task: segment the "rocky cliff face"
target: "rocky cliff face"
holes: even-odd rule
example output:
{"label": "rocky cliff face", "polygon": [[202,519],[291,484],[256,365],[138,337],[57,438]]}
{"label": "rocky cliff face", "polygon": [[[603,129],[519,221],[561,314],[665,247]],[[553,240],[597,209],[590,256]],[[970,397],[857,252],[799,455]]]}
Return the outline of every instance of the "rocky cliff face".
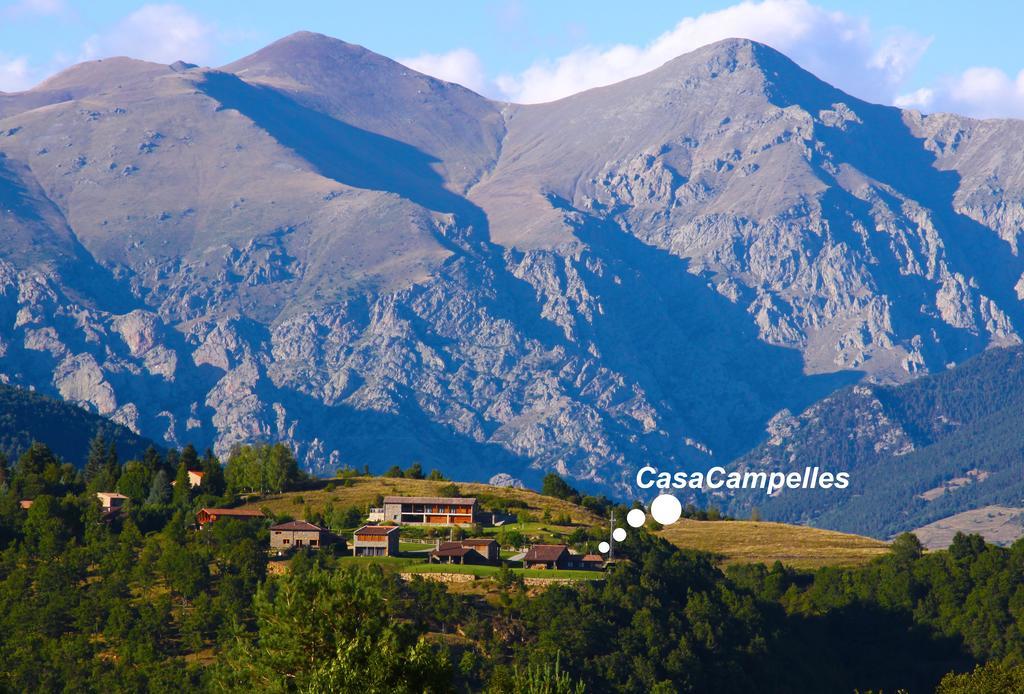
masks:
{"label": "rocky cliff face", "polygon": [[1019,342],[1024,276],[1018,245],[1024,217],[1024,124],[909,113],[864,103],[821,82],[769,48],[746,41],[726,41],[677,59],[648,75],[542,106],[498,104],[340,41],[299,33],[220,70],[116,60],[84,64],[0,105],[0,372],[5,380],[59,394],[166,443],[212,445],[223,454],[235,443],[257,439],[288,439],[309,469],[328,472],[341,463],[378,467],[418,459],[467,479],[503,472],[529,481],[550,468],[596,487],[625,487],[638,464],[701,466],[730,459],[756,443],[779,410],[799,411],[845,382],[905,380],[992,346]]}

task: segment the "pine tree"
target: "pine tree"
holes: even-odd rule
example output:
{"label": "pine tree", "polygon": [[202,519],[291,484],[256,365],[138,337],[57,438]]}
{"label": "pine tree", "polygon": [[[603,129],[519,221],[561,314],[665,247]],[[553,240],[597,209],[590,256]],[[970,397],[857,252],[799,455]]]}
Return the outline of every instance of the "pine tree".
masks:
{"label": "pine tree", "polygon": [[219,461],[210,449],[207,448],[202,461],[202,469],[204,474],[201,486],[201,491],[205,494],[209,494],[215,496],[223,496],[225,492],[226,486],[224,471]]}
{"label": "pine tree", "polygon": [[162,462],[160,454],[154,446],[150,445],[145,452],[142,461],[150,475],[154,475],[161,466]]}
{"label": "pine tree", "polygon": [[172,495],[172,489],[166,472],[160,468],[154,475],[150,484],[150,490],[146,500],[146,505],[162,505],[170,502]]}
{"label": "pine tree", "polygon": [[201,466],[198,454],[194,446],[189,442],[181,452],[181,462],[185,464],[188,470],[198,470]]}
{"label": "pine tree", "polygon": [[121,470],[115,444],[111,442],[108,447],[105,459],[103,471],[104,482],[107,489],[112,489],[121,475]]}
{"label": "pine tree", "polygon": [[91,483],[100,475],[107,463],[109,451],[107,442],[101,429],[91,441],[86,463],[85,468],[85,476],[87,483]]}
{"label": "pine tree", "polygon": [[191,500],[191,486],[188,472],[188,468],[185,462],[180,462],[178,468],[173,488],[172,499],[172,503],[177,506],[187,506]]}

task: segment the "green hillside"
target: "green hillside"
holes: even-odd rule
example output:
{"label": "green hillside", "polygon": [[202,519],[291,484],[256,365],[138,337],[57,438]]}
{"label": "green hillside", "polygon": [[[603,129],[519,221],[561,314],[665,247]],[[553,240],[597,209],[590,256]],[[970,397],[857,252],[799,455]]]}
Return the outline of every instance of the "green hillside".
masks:
{"label": "green hillside", "polygon": [[[887,552],[887,544],[870,538],[795,525],[741,521],[701,521],[683,519],[657,533],[679,548],[709,552],[722,564],[781,562],[796,568],[861,565]],[[608,534],[608,520],[579,505],[529,490],[456,482],[460,495],[475,496],[484,510],[504,509],[509,515],[522,517],[526,522],[511,521],[502,527],[482,528],[484,534],[500,536],[502,529],[518,530],[532,542],[570,543],[579,528],[587,530],[590,544]],[[451,482],[379,477],[356,477],[350,479],[347,486],[328,483],[319,489],[287,492],[252,500],[249,505],[267,509],[277,515],[324,515],[328,507],[339,509],[352,506],[362,511],[381,495],[442,495]]]}
{"label": "green hillside", "polygon": [[851,470],[849,490],[830,490],[825,504],[820,490],[788,491],[768,500],[751,495],[735,499],[729,509],[739,516],[756,504],[764,517],[779,521],[803,523],[882,538],[886,538],[960,512],[988,505],[1019,506],[1024,499],[1024,347],[991,350],[954,368],[899,386],[858,386],[829,397],[801,415],[780,442],[763,444],[733,465],[791,469],[815,466],[834,471]]}
{"label": "green hillside", "polygon": [[153,445],[150,440],[137,435],[127,428],[72,404],[30,391],[0,384],[0,451],[12,462],[35,441],[43,441],[59,457],[80,467],[84,464],[90,441],[102,430],[107,441],[114,444],[121,459],[140,458],[147,447]]}

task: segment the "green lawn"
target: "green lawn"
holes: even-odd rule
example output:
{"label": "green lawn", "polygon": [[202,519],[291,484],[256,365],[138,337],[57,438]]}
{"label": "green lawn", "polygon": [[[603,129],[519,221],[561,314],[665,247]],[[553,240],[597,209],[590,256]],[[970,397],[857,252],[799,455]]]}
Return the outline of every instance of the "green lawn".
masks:
{"label": "green lawn", "polygon": [[[432,564],[423,564],[410,568],[411,573],[439,573],[470,574],[479,578],[495,576],[501,568],[495,566]],[[557,570],[529,569],[513,568],[513,573],[520,576],[532,578],[585,580],[599,580],[603,578],[603,572],[576,570]]]}
{"label": "green lawn", "polygon": [[339,557],[339,561],[363,565],[374,564],[387,568],[403,569],[423,562],[425,560],[421,557],[355,557],[346,555],[346,556]]}

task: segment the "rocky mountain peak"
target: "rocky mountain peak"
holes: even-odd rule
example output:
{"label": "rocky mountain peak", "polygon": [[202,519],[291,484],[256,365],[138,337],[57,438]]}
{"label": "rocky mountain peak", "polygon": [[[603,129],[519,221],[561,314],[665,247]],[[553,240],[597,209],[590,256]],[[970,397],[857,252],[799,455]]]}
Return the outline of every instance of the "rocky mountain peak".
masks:
{"label": "rocky mountain peak", "polygon": [[406,466],[413,457],[457,477],[486,479],[499,471],[528,481],[553,468],[594,488],[628,487],[629,471],[644,460],[682,468],[727,461],[755,444],[779,410],[798,412],[841,385],[859,380],[903,381],[1020,337],[1022,259],[1017,253],[1024,198],[1024,123],[904,117],[898,110],[860,102],[812,76],[767,46],[736,38],[708,46],[639,77],[542,105],[501,105],[350,44],[303,31],[218,70],[115,61],[84,65],[54,80],[63,88],[0,97],[0,325],[0,377],[74,400],[167,444],[214,445],[221,454],[242,440],[288,440],[309,469],[333,471],[340,463]]}
{"label": "rocky mountain peak", "polygon": [[148,80],[171,71],[170,66],[126,57],[112,57],[79,63],[60,72],[32,88],[31,92],[64,92],[68,98],[78,98],[90,94],[95,94],[117,88],[143,80]]}
{"label": "rocky mountain peak", "polygon": [[[261,80],[271,81],[289,78],[307,86],[320,80],[331,79],[330,73],[340,71],[350,73],[357,70],[380,69],[400,65],[361,46],[309,31],[298,31],[274,42],[250,55],[222,67],[224,71],[235,73],[250,81]],[[342,75],[351,78],[352,74]]]}

